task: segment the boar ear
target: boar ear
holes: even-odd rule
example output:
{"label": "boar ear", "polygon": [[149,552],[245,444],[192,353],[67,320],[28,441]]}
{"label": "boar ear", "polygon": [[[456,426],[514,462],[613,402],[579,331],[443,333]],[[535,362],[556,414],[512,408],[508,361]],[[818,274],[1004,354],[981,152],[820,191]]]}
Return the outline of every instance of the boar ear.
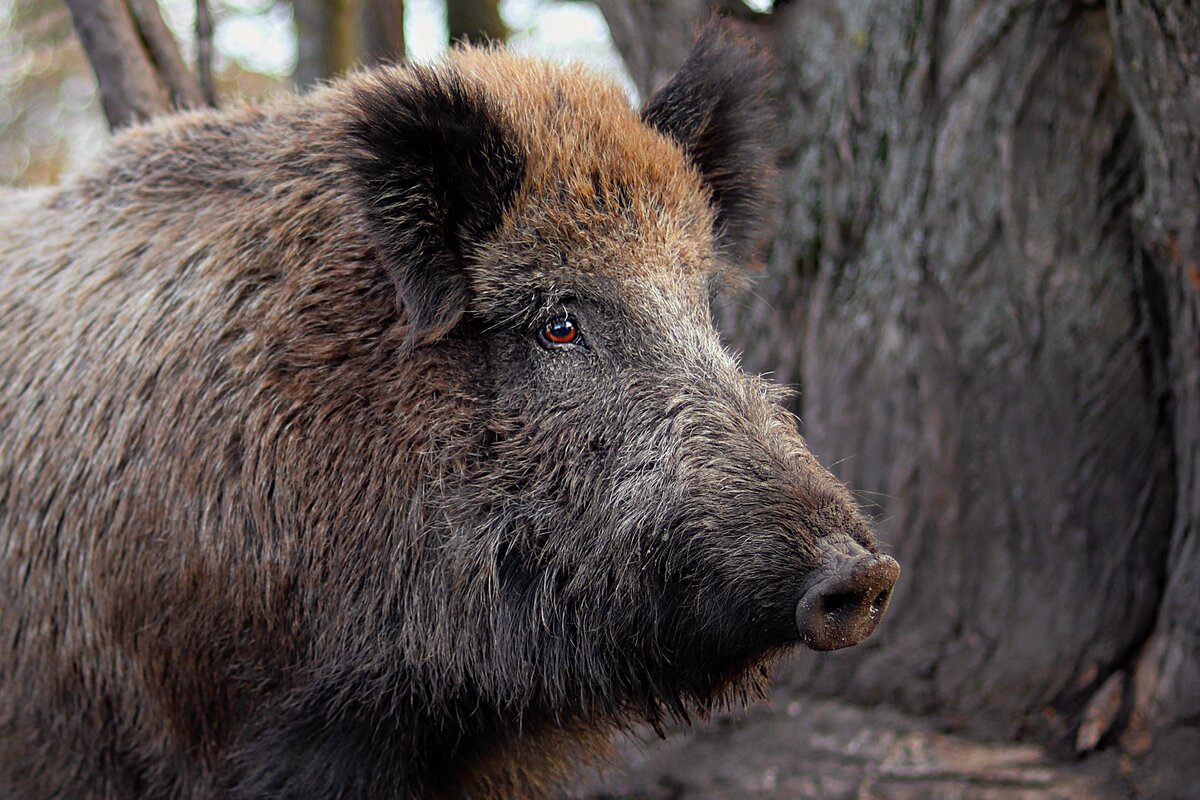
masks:
{"label": "boar ear", "polygon": [[370,233],[394,281],[408,318],[410,342],[431,343],[450,331],[462,317],[469,301],[469,284],[465,269],[480,244],[496,228],[516,192],[524,172],[523,158],[488,99],[449,69],[413,68],[403,73],[394,71],[363,77],[353,90],[348,139],[352,147],[349,162],[352,178],[365,205]]}
{"label": "boar ear", "polygon": [[642,112],[643,121],[676,141],[700,171],[711,193],[716,217],[714,231],[718,246],[737,262],[755,258],[773,222],[770,181],[774,173],[773,118],[767,98],[768,71],[765,56],[743,42],[731,38],[720,21],[715,18],[704,27],[683,67],[647,102]]}

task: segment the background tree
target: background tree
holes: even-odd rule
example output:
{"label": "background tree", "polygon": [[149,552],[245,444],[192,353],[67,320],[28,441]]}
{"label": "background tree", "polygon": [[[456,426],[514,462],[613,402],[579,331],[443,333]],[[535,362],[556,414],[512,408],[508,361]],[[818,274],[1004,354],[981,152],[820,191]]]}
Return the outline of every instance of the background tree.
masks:
{"label": "background tree", "polygon": [[[1200,47],[1200,9],[1188,2],[963,0],[778,0],[768,14],[725,2],[774,61],[784,131],[781,176],[783,226],[754,299],[727,311],[726,324],[748,365],[800,386],[798,406],[814,450],[878,511],[880,531],[905,566],[886,625],[865,645],[848,652],[800,658],[786,677],[794,684],[869,701],[888,700],[972,730],[1008,736],[1033,732],[1065,749],[1091,747],[1122,732],[1128,749],[1141,753],[1151,727],[1180,726],[1155,741],[1200,753],[1200,439]],[[693,27],[710,13],[708,0],[600,0],[614,37],[644,94],[682,62]]]}
{"label": "background tree", "polygon": [[[343,73],[360,63],[403,60],[406,51],[404,36],[404,8],[402,0],[292,0],[298,36],[298,58],[294,79],[297,86],[303,88]],[[468,41],[477,43],[506,40],[509,32],[499,12],[499,0],[446,0],[447,31],[451,42]]]}
{"label": "background tree", "polygon": [[449,36],[451,42],[465,41],[474,43],[499,42],[505,41],[508,35],[508,31],[500,15],[498,0],[447,0],[446,5]]}
{"label": "background tree", "polygon": [[163,21],[156,0],[66,0],[76,30],[97,78],[103,108],[111,126],[117,128],[161,113],[171,108],[197,107],[204,103],[204,95],[197,80],[184,64],[174,38]]}
{"label": "background tree", "polygon": [[297,87],[304,89],[322,79],[345,72],[352,68],[359,44],[359,33],[355,26],[356,15],[356,0],[293,0],[292,4],[297,33],[297,61],[294,78]]}
{"label": "background tree", "polygon": [[403,0],[364,0],[360,17],[360,26],[363,33],[361,58],[364,62],[387,61],[402,61],[405,57],[404,8]]}
{"label": "background tree", "polygon": [[343,74],[359,63],[404,60],[403,0],[292,0],[298,40],[298,53],[294,81],[298,87],[305,88],[320,80]]}

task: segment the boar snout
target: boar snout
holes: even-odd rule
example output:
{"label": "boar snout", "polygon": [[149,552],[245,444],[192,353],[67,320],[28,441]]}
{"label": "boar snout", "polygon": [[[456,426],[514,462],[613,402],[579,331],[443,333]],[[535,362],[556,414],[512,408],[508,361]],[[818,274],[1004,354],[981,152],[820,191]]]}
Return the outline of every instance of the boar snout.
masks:
{"label": "boar snout", "polygon": [[797,606],[796,621],[801,641],[813,650],[826,651],[857,645],[873,633],[887,609],[900,569],[898,563],[889,556],[868,552],[856,546],[857,552],[847,555],[841,551],[824,555],[822,566],[813,572]]}

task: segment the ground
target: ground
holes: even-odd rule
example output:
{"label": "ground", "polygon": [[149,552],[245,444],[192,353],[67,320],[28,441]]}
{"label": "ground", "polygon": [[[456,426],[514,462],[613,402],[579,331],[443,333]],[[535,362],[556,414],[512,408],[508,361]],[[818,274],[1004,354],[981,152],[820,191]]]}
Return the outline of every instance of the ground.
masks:
{"label": "ground", "polygon": [[942,732],[927,721],[884,708],[861,708],[834,701],[811,698],[780,688],[769,701],[740,714],[720,716],[688,733],[672,734],[663,742],[652,735],[626,744],[618,763],[565,796],[571,800],[1036,800],[1123,800],[1134,796],[1133,783],[1122,775],[1120,758],[1114,751],[1102,751],[1072,762],[1056,761],[1040,748],[1030,744],[983,742]]}

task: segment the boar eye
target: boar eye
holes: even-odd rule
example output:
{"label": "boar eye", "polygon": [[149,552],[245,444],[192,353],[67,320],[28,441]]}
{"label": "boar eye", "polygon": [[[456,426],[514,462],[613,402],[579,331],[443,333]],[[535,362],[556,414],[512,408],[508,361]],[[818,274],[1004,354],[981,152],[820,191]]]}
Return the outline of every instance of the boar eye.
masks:
{"label": "boar eye", "polygon": [[574,319],[569,316],[563,316],[548,321],[539,332],[539,340],[542,345],[548,347],[567,345],[577,343],[580,337],[579,329]]}

